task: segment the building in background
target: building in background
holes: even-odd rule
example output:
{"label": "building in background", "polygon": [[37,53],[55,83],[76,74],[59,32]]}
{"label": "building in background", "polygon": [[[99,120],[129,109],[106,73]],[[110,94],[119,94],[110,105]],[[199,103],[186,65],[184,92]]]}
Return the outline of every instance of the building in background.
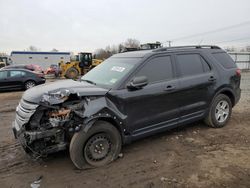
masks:
{"label": "building in background", "polygon": [[65,62],[69,62],[70,60],[70,52],[43,52],[17,51],[12,51],[10,57],[14,65],[15,64],[36,64],[40,66],[44,69],[48,68],[51,64],[57,64],[62,61]]}

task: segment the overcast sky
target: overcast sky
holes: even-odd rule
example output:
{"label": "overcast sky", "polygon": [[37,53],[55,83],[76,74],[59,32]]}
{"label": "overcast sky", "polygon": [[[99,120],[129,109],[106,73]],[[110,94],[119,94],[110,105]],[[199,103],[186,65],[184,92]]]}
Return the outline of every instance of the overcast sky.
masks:
{"label": "overcast sky", "polygon": [[[117,44],[124,41],[128,38],[133,38],[138,39],[141,43],[161,41],[173,40],[173,45],[192,44],[217,44],[223,46],[234,44],[240,46],[250,44],[250,0],[150,0],[69,0],[65,1],[59,0],[0,0],[0,52],[10,52],[13,50],[23,50],[33,45],[44,51],[50,50],[55,48],[61,51],[93,51],[98,48],[102,48],[108,45]],[[183,37],[215,30],[240,23],[245,23],[240,26],[225,30],[195,37],[175,40]],[[236,40],[232,42],[224,42],[222,41]]]}

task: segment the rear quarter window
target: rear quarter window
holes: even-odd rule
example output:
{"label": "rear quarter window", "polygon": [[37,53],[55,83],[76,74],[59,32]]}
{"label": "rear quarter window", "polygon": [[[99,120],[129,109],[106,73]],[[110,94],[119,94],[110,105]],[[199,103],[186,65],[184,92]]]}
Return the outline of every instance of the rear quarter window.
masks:
{"label": "rear quarter window", "polygon": [[236,64],[235,63],[229,55],[225,52],[221,52],[219,53],[214,53],[212,54],[215,59],[216,59],[218,63],[222,65],[224,68],[228,69],[232,68],[236,68]]}

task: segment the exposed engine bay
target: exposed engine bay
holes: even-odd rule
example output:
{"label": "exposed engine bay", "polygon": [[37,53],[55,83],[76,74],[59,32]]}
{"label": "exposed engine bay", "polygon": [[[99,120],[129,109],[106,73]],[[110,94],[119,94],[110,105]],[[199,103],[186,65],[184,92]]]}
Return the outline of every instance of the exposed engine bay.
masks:
{"label": "exposed engine bay", "polygon": [[36,158],[42,157],[46,157],[48,154],[67,149],[74,134],[82,129],[85,133],[98,119],[103,119],[110,121],[119,126],[122,126],[126,116],[119,111],[116,106],[106,94],[108,93],[109,89],[98,87],[92,84],[70,80],[62,80],[33,88],[28,90],[24,93],[20,102],[16,109],[16,118],[12,125],[13,131],[15,136],[19,141],[27,153],[30,154]]}
{"label": "exposed engine bay", "polygon": [[[35,105],[24,99],[22,99],[16,111],[16,119],[13,125],[13,130],[16,138],[18,138],[26,152],[37,158],[47,156],[47,154],[56,152],[67,148],[74,133],[80,131],[82,127],[95,118],[106,117],[115,117],[116,121],[119,119],[114,116],[110,106],[111,102],[103,96],[80,96],[79,93],[73,93],[66,89],[62,89],[52,93],[45,93],[41,98],[39,104]],[[107,111],[102,109],[111,109]]]}
{"label": "exposed engine bay", "polygon": [[64,98],[65,102],[60,104],[52,105],[45,101],[40,103],[35,112],[31,117],[28,123],[23,126],[19,138],[24,147],[27,152],[30,152],[37,157],[44,156],[51,153],[66,149],[66,147],[74,133],[80,130],[81,124],[83,123],[83,119],[84,105],[88,102],[88,98],[84,98],[83,100],[77,100],[72,98],[68,101],[69,96]]}

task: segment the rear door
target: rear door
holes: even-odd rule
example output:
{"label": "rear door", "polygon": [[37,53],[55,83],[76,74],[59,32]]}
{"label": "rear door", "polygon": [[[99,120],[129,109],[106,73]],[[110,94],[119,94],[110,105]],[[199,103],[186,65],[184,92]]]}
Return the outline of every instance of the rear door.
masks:
{"label": "rear door", "polygon": [[209,104],[210,95],[211,95],[213,91],[213,87],[215,86],[216,82],[216,78],[215,74],[205,59],[201,54],[197,53],[189,54],[191,53],[181,53],[175,55],[177,66],[178,74],[180,82],[180,101],[179,99],[180,111],[181,117],[180,122],[194,118],[202,117],[206,111]]}

